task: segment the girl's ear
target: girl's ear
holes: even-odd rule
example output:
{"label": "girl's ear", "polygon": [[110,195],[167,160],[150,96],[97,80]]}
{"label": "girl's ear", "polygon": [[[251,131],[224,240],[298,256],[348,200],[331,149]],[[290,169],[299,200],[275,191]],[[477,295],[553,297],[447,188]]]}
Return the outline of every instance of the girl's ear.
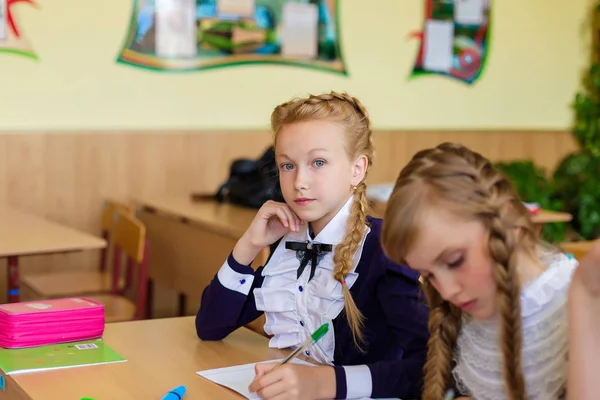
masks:
{"label": "girl's ear", "polygon": [[366,155],[361,155],[355,159],[352,166],[352,180],[351,182],[353,186],[360,184],[363,180],[365,178],[368,164],[368,159]]}

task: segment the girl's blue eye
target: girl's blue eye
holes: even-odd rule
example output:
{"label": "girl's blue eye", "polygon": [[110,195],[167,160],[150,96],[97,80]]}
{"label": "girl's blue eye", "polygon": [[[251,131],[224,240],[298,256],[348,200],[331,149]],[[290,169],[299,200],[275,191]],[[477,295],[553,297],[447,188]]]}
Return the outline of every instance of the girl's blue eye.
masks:
{"label": "girl's blue eye", "polygon": [[293,165],[288,163],[281,165],[281,169],[290,171],[289,170],[293,169]]}
{"label": "girl's blue eye", "polygon": [[325,165],[325,161],[323,160],[315,160],[313,163],[315,166],[319,168]]}

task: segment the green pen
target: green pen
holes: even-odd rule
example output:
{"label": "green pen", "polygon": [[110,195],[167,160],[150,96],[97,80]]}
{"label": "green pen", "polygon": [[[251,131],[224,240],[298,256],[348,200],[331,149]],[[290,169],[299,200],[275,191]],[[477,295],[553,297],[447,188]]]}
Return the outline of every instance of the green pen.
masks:
{"label": "green pen", "polygon": [[278,364],[275,368],[276,368],[288,362],[301,352],[308,347],[312,345],[322,338],[328,331],[329,325],[326,323],[320,327],[302,344],[297,348]]}
{"label": "green pen", "polygon": [[449,389],[446,393],[444,400],[453,400],[455,396],[454,390],[453,389]]}

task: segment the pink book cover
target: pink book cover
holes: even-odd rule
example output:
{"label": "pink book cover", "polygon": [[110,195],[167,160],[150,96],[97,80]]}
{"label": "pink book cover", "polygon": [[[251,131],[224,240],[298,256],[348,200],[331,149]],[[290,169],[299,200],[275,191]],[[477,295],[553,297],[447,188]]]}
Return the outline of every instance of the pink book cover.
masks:
{"label": "pink book cover", "polygon": [[102,310],[103,306],[102,304],[85,298],[63,298],[61,299],[54,299],[35,301],[5,304],[0,305],[0,313],[11,315],[17,315],[66,311],[75,311],[84,310],[91,311],[95,309]]}

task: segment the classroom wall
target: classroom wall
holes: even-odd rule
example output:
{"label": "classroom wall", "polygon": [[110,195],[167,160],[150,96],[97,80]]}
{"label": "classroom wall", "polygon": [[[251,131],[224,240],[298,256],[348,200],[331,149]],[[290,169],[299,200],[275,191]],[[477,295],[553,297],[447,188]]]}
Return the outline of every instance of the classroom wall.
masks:
{"label": "classroom wall", "polygon": [[115,60],[123,43],[131,14],[132,0],[104,0],[92,4],[76,0],[39,0],[37,9],[21,3],[14,7],[22,31],[39,57],[39,61],[0,53],[0,73],[3,78],[0,100],[0,130],[57,130],[190,129],[266,129],[270,110],[278,103],[296,95],[333,89],[346,90],[360,97],[370,109],[375,127],[379,129],[567,129],[571,121],[570,103],[578,86],[580,70],[587,60],[587,36],[582,36],[582,23],[592,0],[547,1],[539,0],[511,0],[493,1],[490,53],[482,78],[472,86],[443,77],[433,76],[408,80],[420,42],[407,36],[412,32],[422,29],[425,1],[378,0],[374,2],[340,0],[342,50],[350,74],[346,76],[294,67],[249,65],[180,74],[159,73],[117,64]]}

